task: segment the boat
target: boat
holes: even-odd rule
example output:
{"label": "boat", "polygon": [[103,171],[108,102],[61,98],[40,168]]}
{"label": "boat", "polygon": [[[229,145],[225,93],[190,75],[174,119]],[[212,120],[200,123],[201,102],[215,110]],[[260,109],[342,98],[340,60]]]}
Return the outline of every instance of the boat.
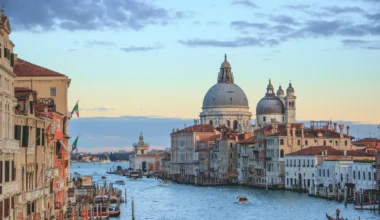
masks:
{"label": "boat", "polygon": [[237,197],[239,204],[247,204],[248,203],[248,199],[244,196],[239,196]]}
{"label": "boat", "polygon": [[[108,195],[99,196],[101,195],[97,196],[96,196],[94,200],[95,200],[95,203],[99,203],[103,201],[103,202],[107,202],[109,198],[108,199]],[[110,203],[113,204],[117,203],[118,202],[118,198],[115,196],[110,196]]]}
{"label": "boat", "polygon": [[132,177],[132,180],[137,180],[137,177]]}
{"label": "boat", "polygon": [[102,176],[101,179],[106,179],[106,177],[104,176]]}
{"label": "boat", "polygon": [[125,181],[121,180],[117,180],[115,183],[119,185],[125,185]]}
{"label": "boat", "polygon": [[337,214],[338,218],[335,218],[332,216],[327,215],[327,213],[325,213],[328,220],[344,220],[344,218],[343,217],[339,217],[340,211],[338,208],[336,211],[336,216]]}
{"label": "boat", "polygon": [[111,206],[110,208],[109,206],[109,217],[119,217],[120,215],[120,211],[119,207],[115,206]]}
{"label": "boat", "polygon": [[160,184],[158,185],[163,186],[168,186],[168,182],[166,181],[160,181]]}
{"label": "boat", "polygon": [[[107,217],[119,217],[120,215],[120,211],[119,207],[115,206],[110,206],[108,212],[109,215],[107,215],[107,207],[103,205],[100,212],[100,206],[93,208],[94,214],[94,218],[95,217],[99,216],[102,217],[102,216]],[[95,215],[95,214],[99,214],[97,215]],[[106,218],[107,219],[109,218]]]}
{"label": "boat", "polygon": [[362,204],[355,204],[355,209],[362,210],[360,209],[367,210],[375,210],[379,209],[379,202],[373,201],[370,203],[371,202],[366,202],[361,205]]}

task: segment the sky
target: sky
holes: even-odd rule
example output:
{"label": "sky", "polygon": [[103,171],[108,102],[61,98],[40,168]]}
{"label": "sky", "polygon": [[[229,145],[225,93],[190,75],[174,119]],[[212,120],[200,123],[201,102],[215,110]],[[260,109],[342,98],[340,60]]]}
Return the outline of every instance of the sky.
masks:
{"label": "sky", "polygon": [[12,31],[11,38],[16,45],[15,52],[21,58],[69,76],[72,80],[69,90],[69,109],[79,100],[80,115],[87,118],[137,116],[189,119],[198,119],[204,95],[216,82],[217,74],[226,53],[231,64],[236,84],[240,86],[247,95],[251,112],[255,115],[256,105],[265,94],[269,77],[276,88],[280,85],[286,88],[291,80],[297,99],[297,120],[337,120],[368,124],[380,124],[380,103],[378,99],[380,92],[380,0],[252,0],[211,0],[207,1],[149,0],[88,0],[84,1],[70,0],[0,0],[5,7],[5,14],[10,18]]}

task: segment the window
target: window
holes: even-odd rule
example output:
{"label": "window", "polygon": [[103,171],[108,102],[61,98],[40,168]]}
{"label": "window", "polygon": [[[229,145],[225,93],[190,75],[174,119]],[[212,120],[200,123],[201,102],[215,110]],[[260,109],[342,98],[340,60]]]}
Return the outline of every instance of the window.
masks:
{"label": "window", "polygon": [[285,121],[285,117],[283,115],[282,120],[284,123]]}
{"label": "window", "polygon": [[23,133],[22,136],[22,147],[28,147],[29,143],[29,126],[23,126],[22,133]]}
{"label": "window", "polygon": [[365,172],[363,170],[363,180],[365,180]]}
{"label": "window", "polygon": [[325,170],[323,168],[323,177],[325,177]]}
{"label": "window", "polygon": [[236,130],[238,129],[238,124],[237,120],[234,120],[233,123],[233,129]]}
{"label": "window", "polygon": [[56,89],[57,88],[54,87],[50,88],[50,96],[56,96]]}
{"label": "window", "polygon": [[310,161],[308,159],[307,161],[307,167],[309,167],[309,165]]}
{"label": "window", "polygon": [[29,101],[30,114],[33,114],[33,101]]}
{"label": "window", "polygon": [[360,170],[358,173],[358,178],[360,181]]}
{"label": "window", "polygon": [[288,160],[286,160],[286,168],[288,165]]}
{"label": "window", "polygon": [[284,139],[280,139],[280,145],[284,145]]}
{"label": "window", "polygon": [[266,117],[264,115],[263,120],[263,122],[266,122]]}
{"label": "window", "polygon": [[290,160],[290,166],[292,166],[292,160]]}
{"label": "window", "polygon": [[280,151],[280,158],[284,158],[284,150],[282,148]]}
{"label": "window", "polygon": [[345,144],[346,147],[348,143],[346,139]]}
{"label": "window", "polygon": [[227,120],[227,127],[230,128],[231,124],[230,126],[230,122],[231,121]]}
{"label": "window", "polygon": [[21,126],[19,125],[15,125],[14,134],[14,139],[17,140],[21,140]]}
{"label": "window", "polygon": [[323,143],[324,146],[326,146],[326,140],[324,140]]}
{"label": "window", "polygon": [[356,178],[355,171],[353,171],[353,179],[355,179]]}
{"label": "window", "polygon": [[230,149],[234,148],[233,147],[233,144],[231,142],[230,144]]}
{"label": "window", "polygon": [[211,119],[209,122],[210,125],[213,125],[213,121]]}
{"label": "window", "polygon": [[10,161],[5,161],[5,179],[4,177],[5,181],[5,182],[9,182],[10,180]]}
{"label": "window", "polygon": [[287,177],[287,185],[289,185],[289,179]]}
{"label": "window", "polygon": [[327,177],[329,177],[329,170],[327,170]]}
{"label": "window", "polygon": [[3,181],[3,161],[0,161],[0,185]]}
{"label": "window", "polygon": [[36,128],[36,137],[35,135],[36,141],[36,146],[40,146],[41,144],[41,131],[40,133],[41,129],[40,128]]}
{"label": "window", "polygon": [[311,163],[311,167],[314,167],[314,160],[312,160]]}
{"label": "window", "polygon": [[335,141],[335,145],[338,146],[338,141]]}
{"label": "window", "polygon": [[305,146],[309,145],[308,144],[308,140],[305,140]]}
{"label": "window", "polygon": [[369,174],[368,177],[370,182],[371,180],[371,172],[367,173]]}
{"label": "window", "polygon": [[15,181],[16,179],[16,170],[14,161],[13,160],[11,164],[12,172],[12,181]]}
{"label": "window", "polygon": [[299,145],[301,145],[301,140],[298,140],[297,143]]}

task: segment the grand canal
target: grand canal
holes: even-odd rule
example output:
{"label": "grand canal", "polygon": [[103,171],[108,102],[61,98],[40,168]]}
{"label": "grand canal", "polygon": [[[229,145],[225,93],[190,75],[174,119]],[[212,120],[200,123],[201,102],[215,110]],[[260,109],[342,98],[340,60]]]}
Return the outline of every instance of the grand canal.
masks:
{"label": "grand canal", "polygon": [[[317,198],[310,197],[306,194],[284,191],[270,191],[266,194],[265,190],[242,187],[196,187],[189,185],[182,185],[171,183],[166,187],[159,186],[157,180],[145,178],[135,181],[131,181],[125,177],[113,175],[107,175],[106,170],[119,165],[126,169],[129,163],[110,163],[106,164],[90,163],[73,163],[71,167],[71,172],[77,172],[83,175],[92,175],[95,181],[99,181],[102,175],[107,176],[107,182],[114,182],[121,179],[126,181],[126,185],[122,186],[114,185],[123,189],[126,188],[128,193],[128,203],[121,205],[121,214],[120,219],[131,220],[131,198],[133,194],[135,205],[135,218],[138,220],[146,219],[153,220],[179,220],[215,219],[222,220],[226,219],[247,220],[281,219],[298,220],[326,219],[325,214],[333,215],[337,207],[341,210],[341,216],[348,219],[380,219],[378,212],[362,211],[354,210],[353,205],[349,204],[345,209],[344,204]],[[241,195],[247,196],[250,204],[244,205],[239,205],[236,198]]]}

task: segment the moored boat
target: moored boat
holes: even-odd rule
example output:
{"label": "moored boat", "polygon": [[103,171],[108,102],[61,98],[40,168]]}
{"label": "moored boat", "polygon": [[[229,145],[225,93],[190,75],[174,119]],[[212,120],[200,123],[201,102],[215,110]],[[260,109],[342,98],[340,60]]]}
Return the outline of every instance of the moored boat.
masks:
{"label": "moored boat", "polygon": [[121,180],[118,180],[114,183],[120,185],[125,185],[125,181]]}
{"label": "moored boat", "polygon": [[239,204],[247,204],[248,203],[248,199],[244,196],[239,196],[237,197]]}
{"label": "moored boat", "polygon": [[158,185],[163,186],[168,186],[168,182],[166,181],[160,181],[160,184]]}
{"label": "moored boat", "polygon": [[371,202],[367,202],[360,204],[355,204],[355,209],[362,210],[360,209],[367,210],[375,210],[379,209],[379,202],[373,201],[370,203]]}
{"label": "moored boat", "polygon": [[[109,198],[108,199],[108,195],[105,195],[101,196],[96,196],[94,200],[95,200],[95,203],[106,202],[107,202]],[[110,196],[110,203],[113,204],[117,203],[118,202],[118,198],[115,196]]]}
{"label": "moored boat", "polygon": [[106,177],[104,176],[102,176],[101,179],[106,179]]}

